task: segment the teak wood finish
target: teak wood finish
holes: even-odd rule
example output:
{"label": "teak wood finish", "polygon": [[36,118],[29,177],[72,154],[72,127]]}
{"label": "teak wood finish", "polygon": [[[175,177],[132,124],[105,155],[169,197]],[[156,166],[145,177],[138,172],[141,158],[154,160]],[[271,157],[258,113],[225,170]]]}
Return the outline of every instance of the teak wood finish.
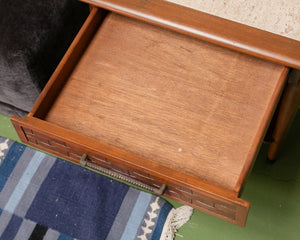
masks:
{"label": "teak wood finish", "polygon": [[[182,7],[166,3],[174,13],[170,12],[161,19],[162,9],[158,12],[159,1],[90,1],[110,11],[116,11],[124,16],[101,9],[91,7],[91,13],[51,78],[28,116],[23,119],[13,116],[12,121],[22,141],[31,145],[73,161],[78,162],[83,154],[87,154],[89,161],[157,188],[163,184],[168,185],[164,195],[241,226],[245,225],[249,204],[239,197],[244,182],[250,171],[282,91],[288,71],[287,66],[294,66],[295,61],[282,65],[282,61],[269,62],[268,57],[261,59],[222,47],[198,39],[184,31],[172,31],[155,25],[166,27],[173,20],[178,26],[178,21],[186,22],[180,17],[175,19]],[[192,33],[196,23],[192,20],[197,12],[183,8],[183,12],[192,11],[191,24],[188,28]],[[148,20],[148,13],[158,21]]]}
{"label": "teak wood finish", "polygon": [[255,28],[212,15],[162,0],[132,0],[128,1],[124,0],[80,0],[114,12],[170,29],[194,37],[231,49],[271,61],[276,62],[282,65],[300,70],[300,42],[296,40],[291,39]]}

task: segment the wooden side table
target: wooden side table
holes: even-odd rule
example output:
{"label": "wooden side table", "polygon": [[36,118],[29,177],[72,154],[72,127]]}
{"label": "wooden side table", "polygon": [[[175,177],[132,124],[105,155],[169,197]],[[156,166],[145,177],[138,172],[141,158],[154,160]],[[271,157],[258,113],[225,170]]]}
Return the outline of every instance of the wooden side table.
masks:
{"label": "wooden side table", "polygon": [[[299,42],[254,29],[163,1],[147,1],[95,0],[86,2],[96,5],[56,70],[28,116],[23,119],[13,116],[12,121],[22,141],[67,159],[144,188],[157,194],[161,194],[241,226],[245,225],[249,203],[240,198],[241,190],[254,162],[286,82],[286,78],[297,79],[300,65]],[[282,105],[292,106],[282,99]],[[295,69],[288,75],[290,67]]]}

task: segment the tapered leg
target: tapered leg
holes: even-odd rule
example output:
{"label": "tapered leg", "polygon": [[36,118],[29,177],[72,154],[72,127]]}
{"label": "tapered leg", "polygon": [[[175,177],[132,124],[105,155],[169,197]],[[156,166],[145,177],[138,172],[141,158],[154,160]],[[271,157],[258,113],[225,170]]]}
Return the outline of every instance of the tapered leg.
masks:
{"label": "tapered leg", "polygon": [[284,139],[288,129],[291,124],[299,106],[300,100],[300,70],[293,69],[290,73],[288,81],[283,93],[282,98],[278,110],[278,115],[276,121],[274,125],[272,136],[272,141],[269,148],[268,157],[269,160],[273,161],[276,157]]}

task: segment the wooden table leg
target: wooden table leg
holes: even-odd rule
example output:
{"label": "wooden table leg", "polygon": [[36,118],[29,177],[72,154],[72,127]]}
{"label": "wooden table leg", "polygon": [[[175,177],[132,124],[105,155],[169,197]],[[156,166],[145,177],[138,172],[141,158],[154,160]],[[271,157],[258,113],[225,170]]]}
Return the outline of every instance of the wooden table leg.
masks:
{"label": "wooden table leg", "polygon": [[300,70],[292,69],[289,76],[288,81],[283,93],[281,101],[279,105],[278,111],[278,115],[275,123],[272,135],[272,141],[269,148],[268,157],[269,160],[274,161],[277,155],[281,145],[284,139],[288,129],[291,124],[299,106],[300,100]]}

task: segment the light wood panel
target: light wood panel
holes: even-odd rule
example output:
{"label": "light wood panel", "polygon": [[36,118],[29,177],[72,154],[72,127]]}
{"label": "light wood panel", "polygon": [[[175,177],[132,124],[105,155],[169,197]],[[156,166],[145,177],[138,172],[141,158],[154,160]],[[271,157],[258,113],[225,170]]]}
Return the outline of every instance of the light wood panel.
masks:
{"label": "light wood panel", "polygon": [[118,15],[110,14],[103,23],[49,112],[45,120],[68,129],[104,142],[185,173],[190,174],[234,191],[244,167],[253,157],[253,151],[259,144],[257,132],[269,120],[265,113],[272,106],[284,79],[285,67],[252,57],[204,42],[190,37]]}

